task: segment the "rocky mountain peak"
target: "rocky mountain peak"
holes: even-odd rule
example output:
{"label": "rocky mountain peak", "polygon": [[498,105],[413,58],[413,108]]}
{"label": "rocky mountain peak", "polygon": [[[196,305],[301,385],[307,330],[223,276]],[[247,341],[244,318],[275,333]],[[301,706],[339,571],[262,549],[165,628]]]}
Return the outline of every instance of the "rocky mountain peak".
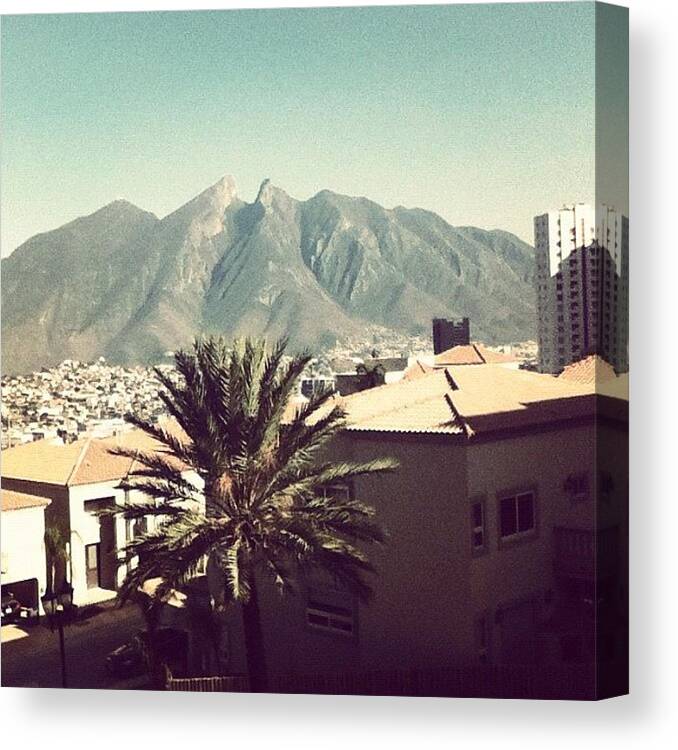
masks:
{"label": "rocky mountain peak", "polygon": [[267,209],[277,208],[279,210],[284,210],[289,208],[297,202],[292,198],[283,190],[273,184],[268,177],[261,184],[256,198],[254,203],[260,205]]}
{"label": "rocky mountain peak", "polygon": [[199,195],[198,199],[207,204],[214,210],[225,210],[237,197],[237,188],[235,180],[233,176],[227,174]]}
{"label": "rocky mountain peak", "polygon": [[366,198],[349,197],[326,190],[303,202],[295,199],[265,179],[253,203],[238,199],[234,177],[227,175],[161,220],[123,200],[114,201],[94,214],[30,239],[2,263],[2,359],[5,372],[24,372],[69,358],[86,360],[101,356],[121,363],[156,362],[163,352],[188,345],[197,332],[208,331],[231,335],[288,335],[295,347],[322,348],[343,337],[358,335],[367,323],[403,333],[428,335],[432,317],[470,317],[477,335],[488,342],[525,340],[534,336],[533,249],[510,234],[449,225],[442,217],[427,211],[403,209],[389,211]]}

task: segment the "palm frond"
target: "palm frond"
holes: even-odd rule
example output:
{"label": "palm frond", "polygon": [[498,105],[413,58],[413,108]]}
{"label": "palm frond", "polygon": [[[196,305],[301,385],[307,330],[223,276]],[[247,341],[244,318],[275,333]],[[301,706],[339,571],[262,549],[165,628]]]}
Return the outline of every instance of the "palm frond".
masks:
{"label": "palm frond", "polygon": [[[310,360],[307,352],[287,359],[284,339],[268,349],[264,342],[246,338],[227,344],[221,337],[196,338],[192,348],[175,353],[175,375],[156,370],[163,402],[183,434],[132,414],[128,421],[157,441],[158,451],[143,451],[121,448],[113,451],[135,460],[134,469],[119,486],[140,492],[149,499],[117,507],[114,512],[130,520],[154,515],[156,527],[128,542],[122,560],[131,564],[120,594],[128,597],[150,578],[162,578],[162,592],[181,585],[193,574],[206,554],[222,570],[229,597],[245,603],[252,592],[256,571],[265,572],[283,592],[292,588],[295,576],[311,567],[323,569],[360,598],[368,598],[370,589],[365,577],[374,571],[363,548],[386,539],[372,508],[353,498],[323,494],[323,488],[395,470],[397,463],[388,458],[359,462],[320,460],[327,443],[345,426],[345,411],[330,391],[315,394],[287,424],[282,421],[297,382]],[[188,468],[204,479],[205,511],[196,508],[197,487],[186,477]]]}

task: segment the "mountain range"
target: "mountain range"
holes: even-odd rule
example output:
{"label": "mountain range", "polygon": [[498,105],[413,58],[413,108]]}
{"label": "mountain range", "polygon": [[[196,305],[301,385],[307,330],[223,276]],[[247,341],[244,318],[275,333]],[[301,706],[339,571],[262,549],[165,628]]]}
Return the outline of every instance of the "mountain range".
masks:
{"label": "mountain range", "polygon": [[470,317],[473,336],[489,343],[534,338],[536,325],[533,283],[534,253],[530,246],[506,231],[451,226],[437,214],[417,208],[386,209],[366,198],[348,197],[324,190],[304,202],[293,198],[266,179],[253,203],[239,199],[233,177],[227,176],[163,219],[120,199],[91,214],[29,239],[2,261],[2,368],[5,373],[27,372],[70,358],[88,361],[100,356],[119,363],[155,362],[166,352],[187,344],[201,331],[290,337],[291,347],[326,347],[347,336],[360,334],[369,323],[405,333],[429,335],[432,317]]}

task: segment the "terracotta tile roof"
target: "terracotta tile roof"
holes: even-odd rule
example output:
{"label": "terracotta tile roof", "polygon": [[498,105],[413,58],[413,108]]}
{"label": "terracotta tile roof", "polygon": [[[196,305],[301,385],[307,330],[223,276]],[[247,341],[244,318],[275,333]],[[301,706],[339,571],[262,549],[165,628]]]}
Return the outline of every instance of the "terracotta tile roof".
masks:
{"label": "terracotta tile roof", "polygon": [[415,360],[404,372],[403,379],[408,380],[413,380],[421,377],[433,371],[433,367],[419,360]]}
{"label": "terracotta tile roof", "polygon": [[583,359],[573,363],[564,368],[559,377],[567,380],[571,380],[583,383],[601,382],[613,379],[616,377],[613,367],[599,355],[591,355]]}
{"label": "terracotta tile roof", "polygon": [[2,489],[0,493],[1,499],[1,508],[2,512],[12,511],[38,507],[45,507],[51,503],[50,499],[45,497]]}
{"label": "terracotta tile roof", "polygon": [[[346,410],[346,429],[398,432],[417,432],[472,435],[477,433],[543,424],[590,415],[600,406],[593,396],[602,394],[593,384],[581,383],[544,374],[487,364],[474,367],[462,365],[439,368],[433,372],[335,399]],[[623,412],[624,392],[621,378],[616,378],[603,393],[620,403],[614,414]]]}
{"label": "terracotta tile roof", "polygon": [[493,351],[480,344],[472,344],[465,345],[458,345],[436,355],[434,364],[438,367],[453,365],[498,364],[502,363],[517,362],[516,358],[502,353]]}
{"label": "terracotta tile roof", "polygon": [[476,347],[480,352],[485,362],[489,364],[514,363],[519,361],[518,357],[489,349],[481,344],[477,344]]}
{"label": "terracotta tile roof", "polygon": [[444,370],[437,370],[413,380],[402,379],[397,382],[376,387],[346,396],[337,396],[333,403],[339,403],[346,412],[346,427],[350,430],[372,430],[396,432],[432,433],[455,434],[461,432],[461,427],[455,423],[455,416],[446,399],[445,394],[450,389]]}
{"label": "terracotta tile roof", "polygon": [[3,477],[66,486],[73,486],[117,480],[127,476],[136,464],[135,460],[110,452],[117,446],[147,452],[152,452],[161,448],[160,444],[142,431],[134,429],[123,433],[118,436],[102,439],[82,439],[66,445],[53,444],[43,440],[13,447],[1,452],[1,473]]}
{"label": "terracotta tile roof", "polygon": [[103,440],[90,440],[85,447],[68,480],[68,486],[75,486],[110,481],[121,479],[128,475],[134,463],[133,459],[122,456],[118,456],[110,452],[115,445],[125,445],[122,441],[118,443],[113,439],[105,439]]}
{"label": "terracotta tile roof", "polygon": [[0,468],[2,477],[21,479],[27,479],[37,482],[66,486],[76,464],[88,441],[82,440],[65,445],[56,445],[43,440],[20,445],[2,451]]}
{"label": "terracotta tile roof", "polygon": [[283,413],[282,422],[287,423],[292,422],[299,412],[310,400],[310,399],[302,395],[298,395],[298,396],[291,398],[288,402]]}
{"label": "terracotta tile roof", "polygon": [[469,434],[541,424],[580,416],[591,411],[591,404],[585,404],[576,398],[590,395],[590,389],[580,384],[559,380],[553,376],[520,370],[509,369],[492,365],[471,368],[463,366],[446,368],[457,387],[451,394],[454,405]]}

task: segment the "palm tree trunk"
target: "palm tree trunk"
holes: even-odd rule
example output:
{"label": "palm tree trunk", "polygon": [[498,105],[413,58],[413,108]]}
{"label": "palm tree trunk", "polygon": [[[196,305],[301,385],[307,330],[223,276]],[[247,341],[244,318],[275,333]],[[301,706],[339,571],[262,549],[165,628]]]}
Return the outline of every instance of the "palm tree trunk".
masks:
{"label": "palm tree trunk", "polygon": [[243,620],[248,674],[251,692],[260,693],[268,692],[268,685],[263,636],[256,583],[252,575],[249,597],[247,602],[243,604]]}
{"label": "palm tree trunk", "polygon": [[147,641],[146,645],[148,660],[148,669],[151,681],[151,687],[155,690],[161,690],[165,689],[166,673],[165,665],[159,657],[156,640],[157,636],[160,608],[154,601],[149,604],[144,603],[144,608],[143,610],[146,623],[146,634]]}

